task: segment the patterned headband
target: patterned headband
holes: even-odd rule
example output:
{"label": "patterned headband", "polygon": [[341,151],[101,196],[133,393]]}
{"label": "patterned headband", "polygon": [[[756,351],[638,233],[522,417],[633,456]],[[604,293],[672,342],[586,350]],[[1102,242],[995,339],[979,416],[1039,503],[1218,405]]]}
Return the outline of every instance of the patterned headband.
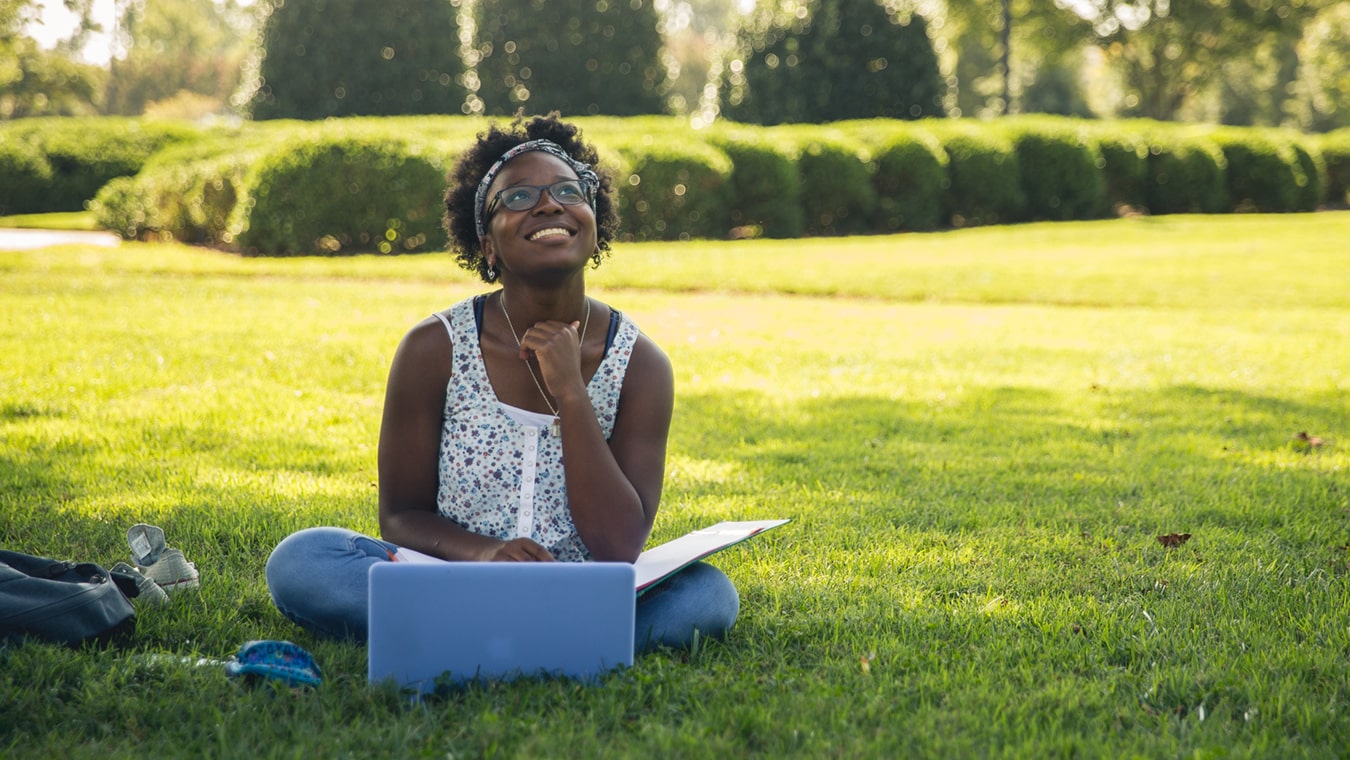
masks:
{"label": "patterned headband", "polygon": [[594,208],[600,178],[590,165],[575,159],[560,146],[550,140],[538,139],[521,143],[506,151],[486,172],[478,185],[475,197],[474,210],[475,227],[479,238],[486,237],[486,222],[484,218],[488,190],[503,166],[510,160],[526,152],[537,151],[545,152],[562,160],[574,170],[586,191],[589,203]]}

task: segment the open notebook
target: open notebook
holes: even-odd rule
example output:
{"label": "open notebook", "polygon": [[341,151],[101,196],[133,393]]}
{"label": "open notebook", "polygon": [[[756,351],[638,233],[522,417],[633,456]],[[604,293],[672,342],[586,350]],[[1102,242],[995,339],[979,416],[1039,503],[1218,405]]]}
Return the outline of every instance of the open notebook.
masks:
{"label": "open notebook", "polygon": [[[722,522],[687,534],[681,537],[644,551],[634,563],[636,593],[640,594],[687,566],[722,550],[768,530],[787,523],[787,518],[774,520]],[[399,548],[394,561],[439,563],[445,561],[407,548]]]}

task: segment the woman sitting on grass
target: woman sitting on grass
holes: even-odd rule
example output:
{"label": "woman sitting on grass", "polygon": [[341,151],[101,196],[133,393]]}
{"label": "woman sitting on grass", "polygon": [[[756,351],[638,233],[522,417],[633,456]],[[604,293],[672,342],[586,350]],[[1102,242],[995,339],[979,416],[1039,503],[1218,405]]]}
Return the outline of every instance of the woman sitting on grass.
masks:
{"label": "woman sitting on grass", "polygon": [[[459,263],[501,289],[468,299],[420,322],[403,338],[390,369],[379,444],[379,520],[383,541],[340,528],[311,528],[289,536],[274,550],[266,566],[273,603],[291,620],[321,635],[364,639],[367,631],[367,570],[373,563],[390,561],[400,546],[451,561],[634,561],[642,550],[657,514],[673,400],[673,377],[667,357],[625,315],[586,295],[584,272],[608,250],[619,226],[608,177],[593,169],[597,156],[574,127],[551,116],[516,122],[506,131],[493,125],[457,163],[446,198],[446,225]],[[720,636],[734,624],[740,603],[730,579],[710,565],[696,563],[643,595],[636,604],[636,650],[688,646],[695,635]]]}

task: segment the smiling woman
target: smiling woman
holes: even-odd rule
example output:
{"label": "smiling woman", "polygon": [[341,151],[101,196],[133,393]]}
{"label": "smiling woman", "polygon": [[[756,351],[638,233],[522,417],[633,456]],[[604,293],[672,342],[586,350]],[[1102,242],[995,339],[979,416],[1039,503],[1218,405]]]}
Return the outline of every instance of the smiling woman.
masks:
{"label": "smiling woman", "polygon": [[[291,535],[278,546],[268,561],[267,576],[273,600],[285,616],[323,635],[363,639],[368,625],[366,572],[373,565],[407,556],[405,549],[450,561],[553,562],[634,562],[649,536],[661,497],[673,403],[673,372],[667,357],[627,316],[586,294],[586,273],[608,249],[618,224],[608,177],[592,168],[597,156],[575,127],[550,116],[516,121],[508,131],[493,125],[457,163],[446,199],[446,225],[459,263],[501,289],[467,299],[421,321],[403,338],[390,368],[379,445],[379,540],[340,528],[314,528]],[[731,629],[739,611],[739,594],[722,571],[697,562],[648,591],[637,601],[635,650],[688,646]]]}
{"label": "smiling woman", "polygon": [[[619,222],[610,177],[593,169],[599,160],[595,150],[580,139],[577,128],[554,119],[536,118],[527,125],[517,122],[511,131],[502,131],[494,125],[480,139],[478,145],[464,156],[455,168],[450,189],[446,195],[446,226],[452,247],[462,267],[476,272],[489,283],[498,277],[486,255],[484,240],[490,246],[487,224],[497,213],[504,189],[521,183],[511,178],[520,174],[528,163],[538,160],[534,153],[546,155],[559,162],[562,172],[548,178],[546,186],[569,181],[579,184],[594,218],[595,244],[590,256],[594,265],[599,265],[617,233]],[[506,207],[513,211],[528,211],[542,201],[542,195],[534,195],[542,186],[510,187],[517,197]],[[563,198],[549,192],[552,201],[567,206],[577,205],[574,198],[560,188]],[[498,182],[503,172],[511,182]],[[523,206],[532,199],[528,209]]]}

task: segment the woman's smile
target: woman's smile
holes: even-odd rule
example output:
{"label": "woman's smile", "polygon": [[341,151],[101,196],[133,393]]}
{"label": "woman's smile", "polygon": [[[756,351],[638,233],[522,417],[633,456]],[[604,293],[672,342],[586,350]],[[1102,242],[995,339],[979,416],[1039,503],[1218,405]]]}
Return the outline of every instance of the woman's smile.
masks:
{"label": "woman's smile", "polygon": [[525,238],[529,241],[534,242],[552,238],[570,238],[574,233],[568,229],[558,226],[552,226],[537,231],[530,234]]}

